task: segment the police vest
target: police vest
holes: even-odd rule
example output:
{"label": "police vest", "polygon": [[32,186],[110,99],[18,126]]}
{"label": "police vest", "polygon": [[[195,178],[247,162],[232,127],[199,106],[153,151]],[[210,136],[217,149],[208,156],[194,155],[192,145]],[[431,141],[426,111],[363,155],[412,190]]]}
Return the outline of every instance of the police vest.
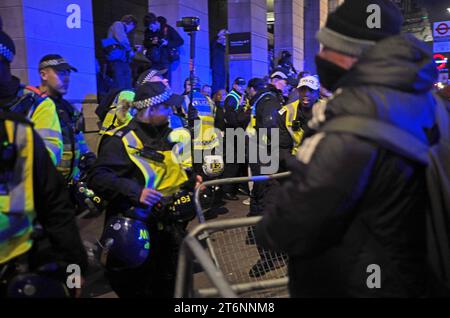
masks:
{"label": "police vest", "polygon": [[27,252],[32,246],[31,234],[33,230],[32,224],[35,214],[33,180],[33,155],[33,132],[31,126],[25,123],[20,123],[11,119],[12,116],[4,113],[0,113],[0,125],[2,125],[2,130],[6,132],[6,137],[8,142],[15,145],[17,152],[17,157],[13,167],[13,178],[9,181],[4,180],[4,184],[0,184],[0,265]]}
{"label": "police vest", "polygon": [[126,101],[133,102],[135,98],[135,92],[130,90],[125,90],[118,93],[111,106],[102,123],[102,126],[100,130],[100,135],[104,134],[106,131],[120,127],[129,123],[133,118],[133,117],[129,111],[126,113],[125,117],[118,116],[119,107],[122,107],[122,103]]}
{"label": "police vest", "polygon": [[[236,101],[236,105],[235,110],[239,110],[238,109],[241,103],[241,97],[236,91],[232,90],[226,97],[226,98],[231,97]],[[249,100],[245,98],[245,104],[244,108],[247,110],[250,106]]]}
{"label": "police vest", "polygon": [[144,187],[158,190],[165,198],[178,192],[180,188],[188,179],[187,175],[183,168],[181,163],[177,162],[176,158],[173,157],[172,150],[154,151],[151,156],[144,148],[144,144],[133,130],[126,127],[106,132],[105,135],[115,136],[121,138],[123,144],[130,159],[140,171],[144,177],[145,181]]}
{"label": "police vest", "polygon": [[54,102],[37,88],[30,86],[22,86],[18,96],[20,99],[18,103],[11,108],[11,112],[21,113],[33,122],[35,131],[40,135],[44,142],[51,158],[56,167],[59,164],[62,158],[63,148],[63,142],[61,128],[59,120]]}
{"label": "police vest", "polygon": [[301,142],[303,138],[304,133],[303,129],[299,128],[301,129],[294,131],[293,126],[293,122],[296,120],[299,106],[300,105],[300,101],[298,100],[283,107],[279,112],[280,116],[286,113],[286,122],[285,124],[287,129],[293,140],[293,143],[292,154],[296,154]]}
{"label": "police vest", "polygon": [[194,127],[194,131],[193,148],[196,150],[200,150],[213,149],[219,145],[219,140],[214,128],[214,113],[215,107],[214,103],[198,92],[194,92],[192,105],[197,111],[199,119],[195,121]]}
{"label": "police vest", "polygon": [[72,105],[65,102],[60,102],[57,107],[57,111],[60,122],[62,132],[63,144],[63,153],[61,162],[58,164],[57,169],[63,176],[68,181],[76,178],[79,173],[78,165],[81,155],[89,151],[89,149],[84,138],[84,135],[82,131],[83,119],[82,114],[75,110]]}
{"label": "police vest", "polygon": [[246,132],[250,135],[256,135],[256,108],[259,102],[265,97],[269,95],[275,96],[274,95],[272,92],[266,92],[264,93],[257,99],[252,106],[251,118],[249,123],[246,129]]}

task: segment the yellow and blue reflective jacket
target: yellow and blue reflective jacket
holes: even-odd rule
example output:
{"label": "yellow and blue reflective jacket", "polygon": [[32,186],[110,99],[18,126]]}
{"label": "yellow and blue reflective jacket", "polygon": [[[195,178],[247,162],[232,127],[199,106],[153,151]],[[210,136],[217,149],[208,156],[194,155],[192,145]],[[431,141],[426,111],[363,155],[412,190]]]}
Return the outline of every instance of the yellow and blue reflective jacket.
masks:
{"label": "yellow and blue reflective jacket", "polygon": [[27,252],[32,246],[31,234],[33,230],[32,224],[35,217],[34,195],[33,182],[33,174],[34,148],[33,133],[31,125],[25,123],[21,123],[8,119],[8,114],[0,114],[0,123],[6,132],[6,140],[1,141],[16,145],[17,157],[13,166],[13,178],[5,183],[0,185],[0,265]]}
{"label": "yellow and blue reflective jacket", "polygon": [[30,94],[33,95],[36,102],[32,104],[30,108],[25,111],[24,115],[34,124],[34,128],[43,140],[51,158],[56,167],[62,160],[63,146],[62,131],[54,102],[48,97],[36,88],[31,86],[24,86],[19,92],[18,97]]}
{"label": "yellow and blue reflective jacket", "polygon": [[146,155],[145,145],[132,128],[133,121],[127,126],[106,132],[105,135],[114,136],[120,138],[130,159],[143,175],[145,182],[144,186],[159,191],[163,196],[167,197],[179,192],[180,187],[189,179],[184,169],[188,165],[179,161],[176,155],[170,150],[155,150],[155,155],[158,159],[153,158]]}
{"label": "yellow and blue reflective jacket", "polygon": [[300,101],[298,100],[285,106],[279,111],[279,114],[282,115],[286,112],[286,120],[285,124],[287,129],[293,140],[292,154],[296,154],[303,138],[304,130],[300,128],[299,130],[294,131],[293,127],[293,123],[297,117],[298,109],[300,106]]}
{"label": "yellow and blue reflective jacket", "polygon": [[110,107],[110,109],[106,115],[102,123],[102,126],[100,130],[101,135],[105,133],[106,131],[118,128],[128,124],[134,117],[128,109],[123,115],[122,107],[124,107],[124,102],[133,102],[135,98],[135,92],[131,90],[124,90],[118,93],[113,103]]}

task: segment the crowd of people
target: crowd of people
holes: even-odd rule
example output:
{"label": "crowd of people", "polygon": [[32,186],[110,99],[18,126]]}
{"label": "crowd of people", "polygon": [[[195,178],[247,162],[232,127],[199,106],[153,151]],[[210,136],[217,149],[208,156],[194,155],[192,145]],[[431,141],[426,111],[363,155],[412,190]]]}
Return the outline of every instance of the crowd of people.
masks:
{"label": "crowd of people", "polygon": [[[236,78],[227,92],[222,70],[214,71],[212,85],[204,84],[195,76],[185,79],[183,94],[175,94],[171,87],[170,64],[177,59],[177,49],[184,41],[164,18],[148,13],[145,18],[146,33],[143,47],[131,47],[127,34],[137,26],[137,19],[128,15],[112,25],[103,43],[113,74],[114,86],[102,100],[96,112],[99,117],[100,139],[96,152],[85,143],[83,116],[65,97],[69,89],[70,76],[78,70],[58,54],[44,55],[38,66],[41,82],[33,86],[23,84],[11,72],[10,66],[17,52],[13,41],[4,31],[0,32],[0,271],[0,295],[14,295],[14,287],[3,283],[13,281],[22,265],[52,282],[62,273],[49,275],[48,263],[56,263],[64,275],[67,264],[78,264],[84,274],[89,264],[76,223],[76,215],[89,210],[94,217],[104,210],[106,217],[103,233],[99,241],[100,258],[112,288],[119,297],[173,297],[178,253],[188,225],[195,217],[192,193],[206,179],[264,175],[269,165],[261,154],[261,149],[278,161],[274,173],[290,170],[291,176],[285,181],[224,186],[214,194],[213,200],[237,201],[239,191],[248,194],[249,216],[263,216],[253,237],[249,230],[248,244],[257,244],[260,257],[247,274],[252,277],[259,277],[279,266],[266,256],[264,248],[289,258],[289,282],[291,297],[331,296],[346,297],[423,297],[448,295],[442,273],[429,266],[429,231],[426,227],[430,203],[435,211],[436,198],[429,196],[430,188],[426,180],[431,164],[395,147],[397,137],[384,130],[392,142],[386,146],[375,132],[388,125],[405,132],[424,148],[439,147],[437,163],[448,153],[448,130],[439,124],[448,118],[448,99],[433,94],[437,71],[431,54],[420,40],[401,33],[402,19],[400,11],[389,1],[347,1],[328,17],[326,26],[319,31],[318,38],[323,47],[316,57],[317,76],[305,70],[297,74],[288,51],[283,53],[279,65],[264,78]],[[368,29],[362,20],[348,19],[349,12],[360,11],[362,17],[369,2],[377,2],[387,19],[380,30]],[[154,65],[141,74],[133,83],[129,64],[135,52],[143,52]],[[382,288],[368,288],[366,268],[371,263],[382,267]],[[211,157],[223,157],[223,170],[209,174]],[[62,286],[60,293],[79,297],[81,288],[70,290]],[[223,46],[226,31],[221,30],[217,38],[218,50]],[[257,156],[253,161],[249,145],[256,141]],[[440,170],[442,180],[449,180],[446,168]],[[448,193],[445,182],[439,191]],[[346,125],[330,124],[341,119]],[[246,133],[243,140],[235,131]]]}

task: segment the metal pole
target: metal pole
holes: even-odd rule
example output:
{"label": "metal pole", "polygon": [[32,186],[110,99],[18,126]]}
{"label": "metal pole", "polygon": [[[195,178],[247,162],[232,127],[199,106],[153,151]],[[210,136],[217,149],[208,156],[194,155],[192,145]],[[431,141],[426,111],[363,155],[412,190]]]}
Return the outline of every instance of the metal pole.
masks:
{"label": "metal pole", "polygon": [[[190,39],[190,63],[189,67],[190,71],[190,81],[191,89],[189,94],[190,100],[188,108],[188,113],[192,111],[193,103],[193,99],[195,74],[195,53],[196,37],[196,33],[197,32],[193,31],[189,33]],[[192,120],[188,120],[188,126],[192,128],[193,126],[194,128],[194,121]]]}

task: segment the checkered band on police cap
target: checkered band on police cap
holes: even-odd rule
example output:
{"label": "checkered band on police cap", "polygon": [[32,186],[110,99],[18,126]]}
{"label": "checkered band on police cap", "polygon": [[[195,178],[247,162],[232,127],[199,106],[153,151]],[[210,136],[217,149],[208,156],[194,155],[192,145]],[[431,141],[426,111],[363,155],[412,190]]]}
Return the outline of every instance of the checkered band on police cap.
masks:
{"label": "checkered band on police cap", "polygon": [[158,105],[168,101],[173,94],[171,89],[167,88],[166,89],[162,94],[143,100],[134,102],[132,105],[135,108],[139,110]]}
{"label": "checkered band on police cap", "polygon": [[14,57],[14,53],[8,48],[2,44],[0,42],[0,55],[4,57],[7,61],[11,63],[12,62]]}
{"label": "checkered band on police cap", "polygon": [[39,64],[39,69],[43,69],[48,67],[52,67],[64,64],[68,64],[68,63],[65,59],[61,58],[59,59],[55,59],[44,61],[43,62]]}
{"label": "checkered band on police cap", "polygon": [[0,56],[10,63],[13,61],[15,54],[15,46],[13,41],[9,36],[9,35],[4,32],[0,30]]}

